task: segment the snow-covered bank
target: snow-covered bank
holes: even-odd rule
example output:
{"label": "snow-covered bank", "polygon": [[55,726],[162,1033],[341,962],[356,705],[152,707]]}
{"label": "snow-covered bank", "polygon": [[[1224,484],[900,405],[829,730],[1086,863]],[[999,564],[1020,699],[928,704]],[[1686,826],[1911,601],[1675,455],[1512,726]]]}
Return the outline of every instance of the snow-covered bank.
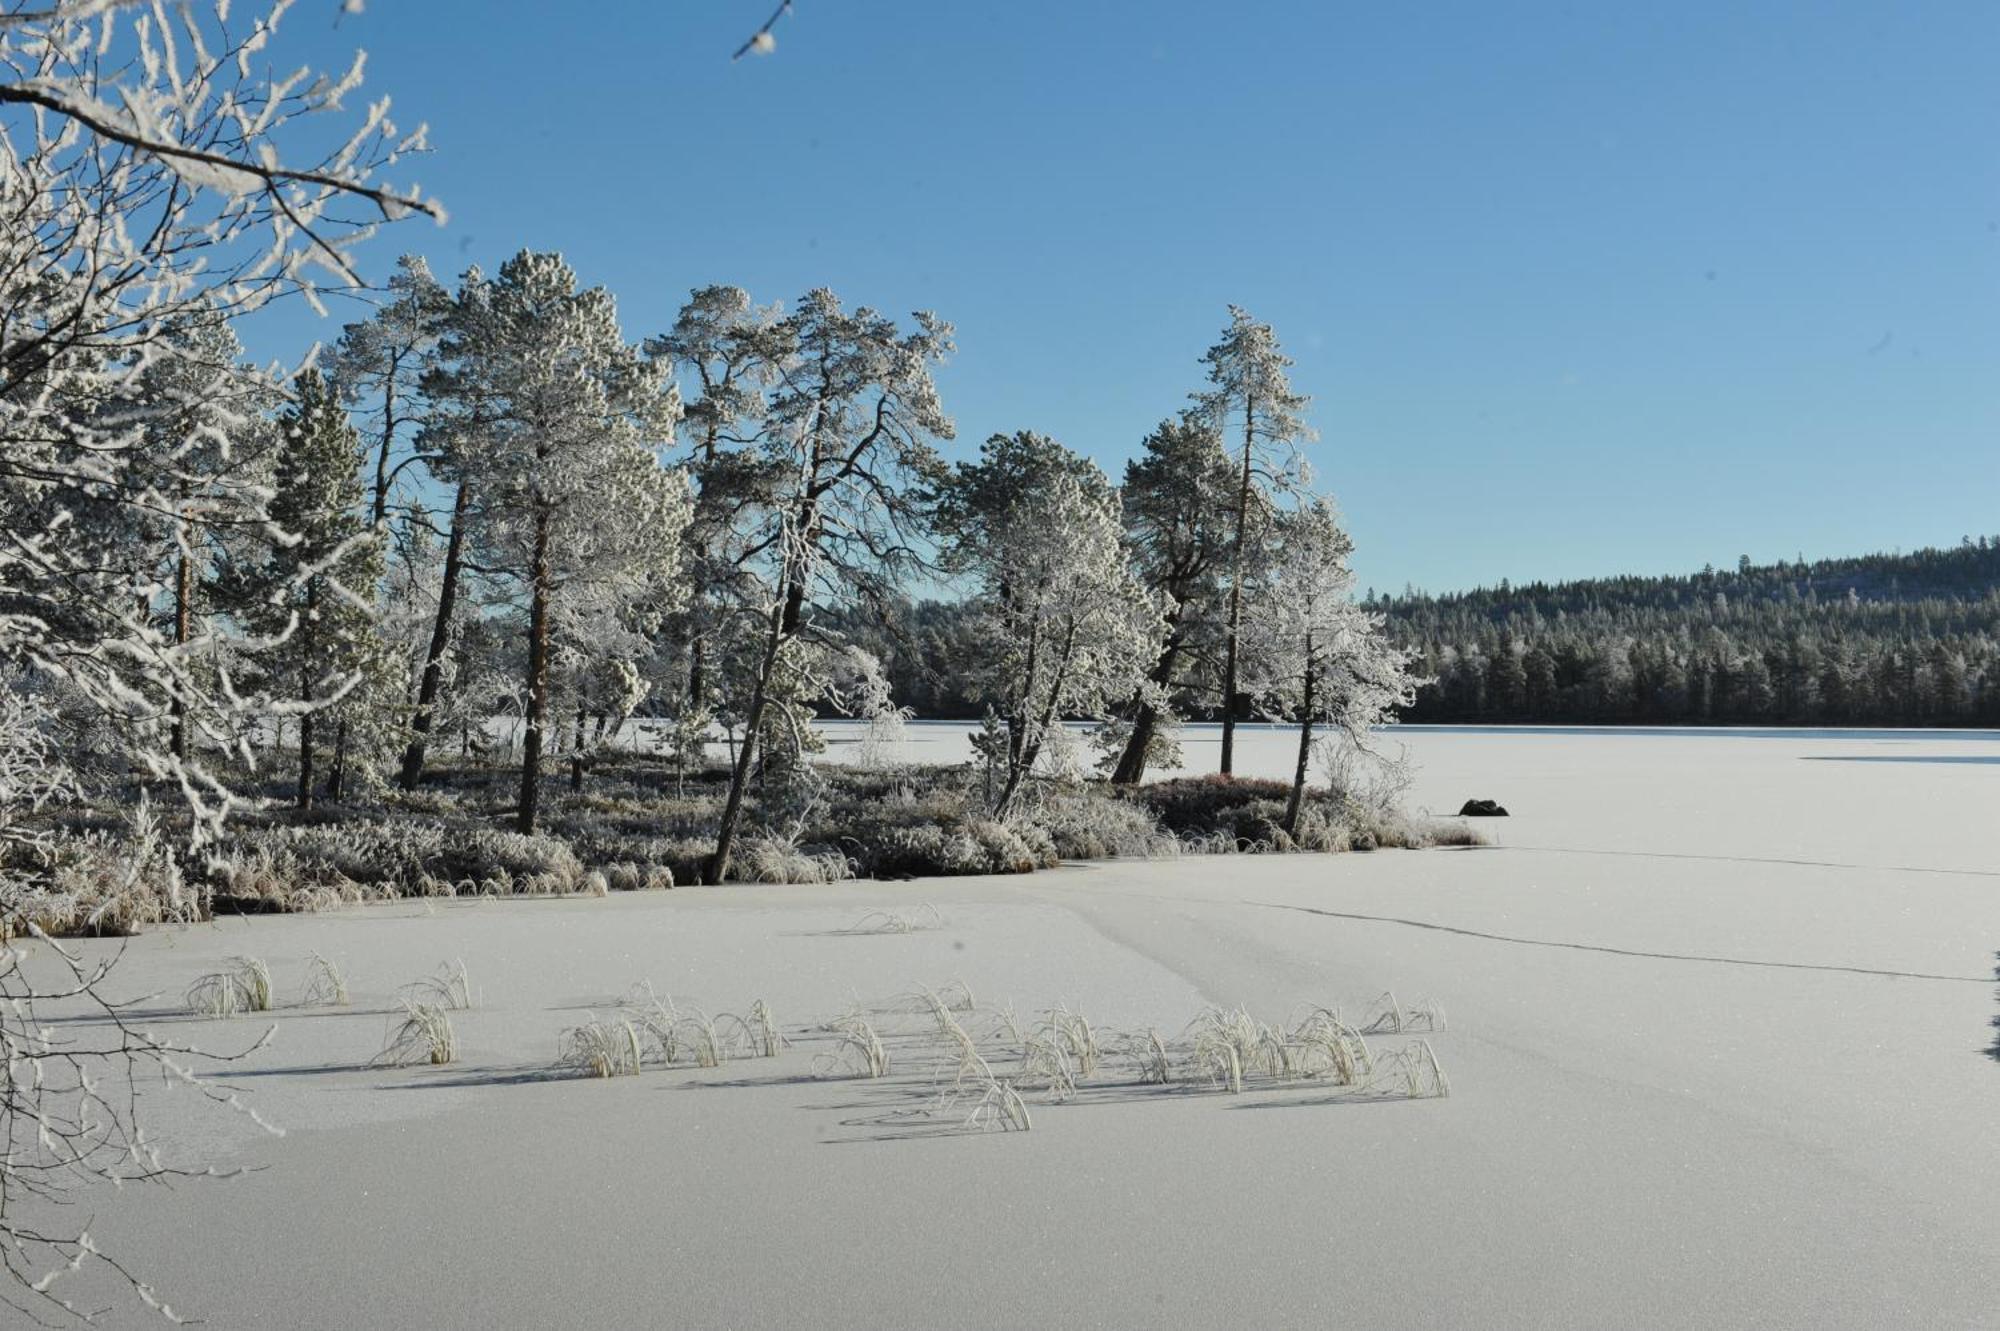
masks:
{"label": "snow-covered bank", "polygon": [[[2000,926],[1999,765],[1927,761],[1995,752],[1986,741],[1458,735],[1410,731],[1420,804],[1491,795],[1512,808],[1493,849],[1102,864],[1010,879],[681,890],[595,900],[398,905],[322,916],[229,920],[134,942],[118,984],[164,1010],[192,976],[233,952],[266,957],[289,998],[313,948],[340,960],[356,993],[352,1012],[278,1012],[278,1039],[230,1082],[291,1133],[266,1139],[174,1092],[147,1095],[154,1123],[191,1155],[268,1166],[243,1179],[98,1199],[97,1236],[210,1325],[983,1326],[1021,1325],[1778,1326],[1982,1325],[2000,1304],[2000,1162],[1990,1138],[2000,1067],[1984,1056]],[[1359,1008],[1385,989],[1442,1001],[1451,1023],[1434,1041],[1454,1084],[1450,1099],[1357,1104],[1314,1088],[1252,1095],[1110,1093],[1041,1109],[1033,1133],[906,1141],[879,1129],[886,1101],[869,1083],[811,1080],[794,1059],[604,1081],[543,1081],[559,1032],[639,980],[716,1010],[766,999],[788,1027],[952,976],[1023,1013],[1066,1000],[1105,1026],[1175,1026],[1205,1002],[1242,1003],[1275,1020],[1306,1000]],[[368,1070],[395,985],[463,956],[482,998],[459,1022],[461,1063],[444,1069]],[[903,935],[842,936],[867,910],[935,902],[946,927]],[[248,1018],[185,1027],[218,1045],[262,1028]]]}

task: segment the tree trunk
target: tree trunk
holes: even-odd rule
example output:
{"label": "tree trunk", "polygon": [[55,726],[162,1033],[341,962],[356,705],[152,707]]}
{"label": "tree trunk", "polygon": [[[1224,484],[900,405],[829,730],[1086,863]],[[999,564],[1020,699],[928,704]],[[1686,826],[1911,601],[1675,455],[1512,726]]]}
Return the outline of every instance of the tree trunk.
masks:
{"label": "tree trunk", "polygon": [[313,699],[312,676],[313,647],[316,636],[315,616],[318,597],[318,578],[312,578],[307,581],[306,616],[299,628],[301,655],[299,700],[306,705],[299,718],[300,756],[295,800],[299,809],[310,809],[313,801],[314,713],[310,707]]}
{"label": "tree trunk", "polygon": [[412,737],[402,758],[400,780],[405,789],[415,790],[421,778],[436,700],[441,687],[443,664],[448,647],[463,562],[463,547],[469,498],[468,489],[461,483],[455,498],[451,533],[448,538],[439,601],[412,722]]}
{"label": "tree trunk", "polygon": [[390,463],[398,420],[396,416],[396,394],[397,376],[403,352],[399,349],[392,352],[388,371],[384,381],[384,404],[383,427],[379,440],[373,488],[372,524],[378,531],[386,521],[387,500],[391,481]]}
{"label": "tree trunk", "polygon": [[1254,398],[1246,395],[1243,450],[1232,553],[1232,575],[1226,637],[1224,678],[1222,695],[1223,723],[1219,771],[1224,776],[1232,775],[1235,723],[1238,700],[1238,653],[1246,532],[1253,478]]}
{"label": "tree trunk", "polygon": [[717,835],[716,847],[704,868],[703,883],[716,886],[724,881],[729,865],[734,840],[765,705],[765,689],[775,651],[766,655],[766,663],[754,685],[743,742],[738,750],[732,770],[731,781]]}
{"label": "tree trunk", "polygon": [[[174,638],[175,646],[184,646],[192,636],[194,578],[192,555],[183,548],[178,563],[176,578]],[[184,684],[176,684],[170,700],[171,718],[171,752],[176,759],[184,761],[189,757],[191,747]],[[190,664],[183,658],[177,661],[179,670],[185,675]]]}
{"label": "tree trunk", "polygon": [[326,793],[330,801],[337,803],[343,798],[346,768],[348,733],[348,722],[344,719],[337,722],[334,752]]}
{"label": "tree trunk", "polygon": [[1316,704],[1315,690],[1317,670],[1309,666],[1305,678],[1299,744],[1293,782],[1284,818],[1284,829],[1288,836],[1296,837],[1304,790],[1307,781],[1314,716],[1313,711]]}
{"label": "tree trunk", "polygon": [[[1159,709],[1135,693],[1132,731],[1111,777],[1112,784],[1135,785],[1142,783],[1148,762],[1148,752],[1158,729]],[[1179,638],[1179,604],[1167,618],[1167,637],[1149,677],[1154,684],[1164,689],[1170,686],[1181,645]]]}
{"label": "tree trunk", "polygon": [[548,661],[551,517],[545,509],[539,509],[535,515],[531,577],[531,596],[527,670],[527,699],[517,831],[531,835],[536,827],[543,734],[547,718],[549,675]]}
{"label": "tree trunk", "polygon": [[571,760],[570,787],[573,792],[579,792],[583,789],[586,712],[585,706],[580,703],[576,709]]}
{"label": "tree trunk", "polygon": [[797,632],[802,614],[804,586],[801,580],[788,577],[781,609],[774,610],[744,726],[744,735],[732,768],[731,781],[717,835],[716,847],[704,869],[703,882],[709,885],[721,884],[726,877],[745,794],[767,704],[767,688],[783,645]]}

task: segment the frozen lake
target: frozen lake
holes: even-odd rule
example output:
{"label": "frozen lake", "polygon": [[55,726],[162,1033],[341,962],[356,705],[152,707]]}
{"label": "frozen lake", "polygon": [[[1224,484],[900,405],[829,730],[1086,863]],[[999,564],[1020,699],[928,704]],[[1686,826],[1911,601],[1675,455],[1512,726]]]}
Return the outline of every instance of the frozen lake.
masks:
{"label": "frozen lake", "polygon": [[[1478,731],[1407,729],[1392,734],[1421,765],[1412,802],[1447,811],[1476,795],[1508,805],[1492,849],[1094,864],[1019,878],[706,889],[583,900],[400,905],[314,917],[238,919],[138,939],[119,977],[131,994],[174,993],[218,957],[248,951],[269,959],[288,995],[313,948],[347,968],[355,1010],[275,1013],[279,1038],[230,1082],[291,1134],[263,1139],[175,1094],[146,1097],[170,1143],[202,1158],[267,1166],[240,1180],[97,1199],[97,1237],[213,1327],[405,1325],[947,1326],[1842,1327],[1993,1325],[2000,1302],[2000,1062],[1988,1059],[2000,917],[2000,738],[1988,733]],[[1450,1099],[1356,1104],[1318,1093],[1247,1095],[1116,1092],[1036,1109],[1031,1134],[900,1139],[873,1084],[814,1079],[805,1056],[598,1082],[542,1080],[560,1031],[641,979],[716,1010],[764,997],[797,1034],[849,1004],[954,977],[1025,1014],[1067,1000],[1105,1027],[1178,1029],[1203,1003],[1243,1004],[1275,1020],[1303,1001],[1362,1008],[1384,990],[1436,997],[1451,1020],[1433,1042],[1454,1083]],[[460,1066],[370,1070],[394,986],[463,956],[484,998],[459,1020]],[[946,927],[902,936],[841,936],[865,910],[935,903]],[[1287,772],[1288,735],[1249,731],[1242,771]],[[962,759],[964,727],[912,726],[911,756]],[[253,1026],[174,1023],[163,1026],[219,1043]]]}

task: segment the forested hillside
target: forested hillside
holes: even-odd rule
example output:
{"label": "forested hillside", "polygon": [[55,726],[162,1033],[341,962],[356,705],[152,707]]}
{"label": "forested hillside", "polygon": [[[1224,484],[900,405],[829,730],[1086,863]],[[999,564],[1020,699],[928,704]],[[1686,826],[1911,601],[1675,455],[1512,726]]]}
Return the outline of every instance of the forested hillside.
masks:
{"label": "forested hillside", "polygon": [[1398,640],[1417,651],[1430,685],[1420,690],[1408,720],[1431,722],[1833,723],[1954,726],[2000,724],[2000,541],[1984,537],[1947,549],[1735,568],[1680,577],[1624,577],[1479,590],[1457,595],[1382,597],[1371,601]]}

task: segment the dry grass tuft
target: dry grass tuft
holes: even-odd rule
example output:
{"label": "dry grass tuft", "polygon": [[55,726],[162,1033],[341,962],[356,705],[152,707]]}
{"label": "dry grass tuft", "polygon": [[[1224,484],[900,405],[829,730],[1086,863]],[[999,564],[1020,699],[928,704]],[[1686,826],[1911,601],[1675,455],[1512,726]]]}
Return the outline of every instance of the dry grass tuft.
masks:
{"label": "dry grass tuft", "polygon": [[642,1060],[641,1038],[637,1029],[631,1021],[600,1021],[593,1012],[588,1021],[563,1032],[558,1048],[557,1065],[585,1076],[601,1078],[639,1074]]}
{"label": "dry grass tuft", "polygon": [[943,917],[934,905],[923,903],[907,915],[885,910],[871,911],[848,927],[839,931],[845,934],[903,934],[941,929],[944,924]]}
{"label": "dry grass tuft", "polygon": [[1428,1040],[1419,1041],[1384,1056],[1376,1063],[1374,1075],[1365,1088],[1369,1091],[1412,1098],[1440,1098],[1450,1096],[1450,1084]]}
{"label": "dry grass tuft", "polygon": [[301,1007],[349,1006],[350,996],[344,976],[334,962],[315,951],[309,954],[309,977],[301,998]]}
{"label": "dry grass tuft", "polygon": [[263,1012],[272,1009],[271,976],[263,960],[245,956],[233,956],[225,960],[225,969],[200,976],[187,990],[184,997],[186,1007],[191,1013],[213,1017],[227,1017],[242,1012]]}
{"label": "dry grass tuft", "polygon": [[373,1063],[400,1066],[421,1063],[442,1066],[454,1061],[457,1054],[455,1035],[447,1010],[437,1006],[403,1000],[402,1016],[392,1028],[382,1051],[376,1055]]}
{"label": "dry grass tuft", "polygon": [[729,1032],[729,1046],[742,1050],[746,1056],[768,1058],[775,1057],[789,1042],[779,1030],[768,1005],[763,999],[753,1001],[745,1015],[723,1014],[718,1024]]}
{"label": "dry grass tuft", "polygon": [[405,1005],[431,1006],[443,1010],[469,1010],[473,1005],[473,997],[465,964],[461,959],[441,964],[437,973],[402,986]]}
{"label": "dry grass tuft", "polygon": [[837,1019],[832,1025],[837,1041],[835,1050],[817,1056],[814,1061],[814,1074],[825,1076],[844,1071],[850,1074],[876,1079],[887,1076],[890,1069],[889,1055],[874,1027],[864,1018],[856,1014]]}
{"label": "dry grass tuft", "polygon": [[1446,1029],[1443,1009],[1434,1000],[1424,999],[1406,1009],[1398,1001],[1392,990],[1379,997],[1370,1011],[1370,1015],[1360,1028],[1362,1034],[1401,1034],[1420,1030],[1434,1033]]}

